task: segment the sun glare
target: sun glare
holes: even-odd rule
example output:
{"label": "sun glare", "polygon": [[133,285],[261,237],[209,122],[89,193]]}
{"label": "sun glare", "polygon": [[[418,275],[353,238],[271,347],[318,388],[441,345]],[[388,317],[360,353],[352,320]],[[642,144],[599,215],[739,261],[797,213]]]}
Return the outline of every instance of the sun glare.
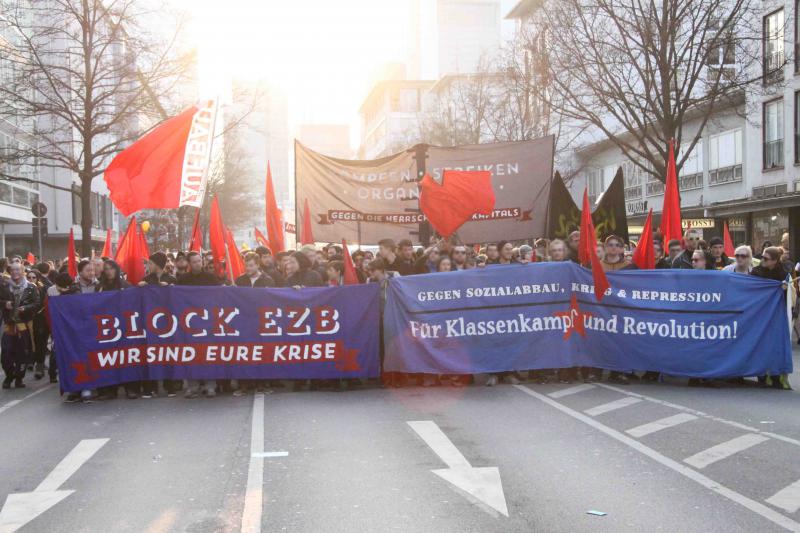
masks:
{"label": "sun glare", "polygon": [[200,83],[202,95],[224,94],[232,77],[267,80],[286,90],[293,121],[334,122],[351,122],[378,68],[388,62],[402,60],[407,40],[408,3],[403,1],[375,0],[346,0],[335,2],[327,0],[274,1],[254,0],[230,0],[223,2],[208,0],[174,0],[179,7],[189,10],[192,15],[191,35],[200,52]]}

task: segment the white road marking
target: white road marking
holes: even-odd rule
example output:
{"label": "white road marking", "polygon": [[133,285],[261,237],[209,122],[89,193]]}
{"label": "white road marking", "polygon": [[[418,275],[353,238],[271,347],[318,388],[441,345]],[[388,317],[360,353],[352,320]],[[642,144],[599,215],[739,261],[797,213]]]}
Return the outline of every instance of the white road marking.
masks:
{"label": "white road marking", "polygon": [[627,390],[598,382],[597,386],[618,392],[630,396],[639,398],[654,403],[692,414],[702,418],[721,423],[749,432],[759,433],[768,437],[800,447],[800,440],[767,431],[762,431],[758,428],[750,426],[737,422],[712,415],[701,411],[648,396],[631,392]]}
{"label": "white road marking", "polygon": [[632,405],[641,402],[642,400],[637,398],[627,397],[593,407],[584,411],[585,414],[592,416],[596,416]]}
{"label": "white road marking", "polygon": [[33,492],[9,494],[0,512],[0,533],[10,533],[17,530],[76,491],[73,490],[58,490],[70,477],[104,445],[108,442],[108,438],[100,439],[86,439],[79,442],[46,477]]}
{"label": "white road marking", "polygon": [[789,518],[763,504],[724,486],[687,466],[667,457],[639,441],[605,425],[592,418],[559,403],[522,385],[514,385],[515,388],[588,425],[639,452],[662,465],[714,492],[736,503],[778,525],[790,531],[800,531],[800,523]]}
{"label": "white road marking", "polygon": [[439,457],[449,467],[445,469],[434,469],[432,472],[468,494],[472,497],[507,517],[508,511],[498,467],[472,467],[468,461],[434,422],[429,421],[408,421],[407,423]]}
{"label": "white road marking", "polygon": [[794,513],[800,510],[800,480],[799,480],[781,490],[766,500],[766,502],[774,506],[781,508],[790,513]]}
{"label": "white road marking", "polygon": [[689,421],[695,420],[699,417],[688,413],[680,413],[675,415],[670,416],[626,430],[626,433],[634,437],[639,438],[654,433],[658,431],[676,426]]}
{"label": "white road marking", "polygon": [[289,452],[285,451],[273,451],[271,452],[262,452],[252,453],[251,456],[254,457],[268,458],[277,457],[285,457],[289,455]]}
{"label": "white road marking", "polygon": [[264,393],[257,393],[254,398],[251,426],[251,442],[250,449],[251,455],[249,465],[242,521],[241,532],[260,533],[262,520],[263,494],[264,442]]}
{"label": "white road marking", "polygon": [[34,491],[55,491],[101,448],[110,440],[107,438],[99,439],[87,439],[80,441],[48,475]]}
{"label": "white road marking", "polygon": [[735,454],[748,449],[770,439],[762,435],[749,433],[711,447],[685,459],[684,462],[699,469],[729,457]]}
{"label": "white road marking", "polygon": [[49,389],[54,385],[52,384],[48,384],[34,391],[19,399],[13,400],[8,402],[0,407],[0,414],[13,407],[28,399]]}
{"label": "white road marking", "polygon": [[575,394],[589,390],[596,387],[592,384],[583,384],[579,385],[556,391],[547,395],[550,397],[553,398],[560,398],[569,395]]}

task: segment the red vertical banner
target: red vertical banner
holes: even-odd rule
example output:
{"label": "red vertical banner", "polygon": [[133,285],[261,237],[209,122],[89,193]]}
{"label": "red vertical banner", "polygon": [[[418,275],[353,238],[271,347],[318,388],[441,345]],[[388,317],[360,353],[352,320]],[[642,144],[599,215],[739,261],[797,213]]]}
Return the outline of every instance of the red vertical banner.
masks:
{"label": "red vertical banner", "polygon": [[223,264],[226,256],[225,233],[224,225],[218,202],[216,195],[212,201],[209,231],[209,236],[216,274],[221,276],[224,271]]}
{"label": "red vertical banner", "polygon": [[75,248],[74,233],[73,229],[71,228],[69,233],[67,254],[68,264],[68,273],[74,278],[78,276],[77,268]]}
{"label": "red vertical banner", "polygon": [[189,248],[190,251],[200,252],[202,247],[202,234],[200,226],[200,216],[201,210],[199,207],[196,212],[192,228],[191,238]]}
{"label": "red vertical banner", "polygon": [[652,209],[651,207],[644,225],[640,239],[637,245],[632,258],[633,263],[640,269],[655,269],[655,254],[652,229]]}
{"label": "red vertical banner", "polygon": [[267,235],[270,243],[270,248],[274,255],[285,249],[284,242],[283,226],[280,211],[277,204],[269,162],[268,164],[265,195]]}
{"label": "red vertical banner", "polygon": [[680,240],[683,234],[681,222],[680,199],[674,151],[674,142],[670,140],[669,145],[667,165],[667,173],[665,183],[664,201],[662,210],[661,227],[665,244],[674,239]]}
{"label": "red vertical banner", "polygon": [[581,218],[579,253],[581,263],[584,263],[584,258],[586,258],[586,263],[590,264],[594,280],[595,295],[598,301],[602,300],[605,292],[610,286],[610,285],[600,263],[599,257],[597,256],[595,230],[592,219],[590,206],[588,198],[588,188],[584,192],[583,207]]}
{"label": "red vertical banner", "polygon": [[345,285],[353,285],[359,283],[358,277],[345,239],[342,240],[344,269],[343,276],[343,281]]}

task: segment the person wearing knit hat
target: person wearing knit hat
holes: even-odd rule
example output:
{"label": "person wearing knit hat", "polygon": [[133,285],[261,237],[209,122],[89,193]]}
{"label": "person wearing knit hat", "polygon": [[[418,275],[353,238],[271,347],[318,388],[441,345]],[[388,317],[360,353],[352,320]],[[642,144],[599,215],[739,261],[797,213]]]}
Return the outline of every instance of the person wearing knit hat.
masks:
{"label": "person wearing knit hat", "polygon": [[167,257],[165,253],[159,251],[151,254],[148,264],[148,274],[139,284],[139,286],[152,285],[158,285],[163,286],[172,285],[177,282],[176,278],[164,271],[167,264]]}
{"label": "person wearing knit hat", "polygon": [[710,251],[713,259],[712,265],[714,270],[721,270],[733,262],[732,258],[728,258],[724,252],[724,240],[720,237],[714,237],[709,240]]}

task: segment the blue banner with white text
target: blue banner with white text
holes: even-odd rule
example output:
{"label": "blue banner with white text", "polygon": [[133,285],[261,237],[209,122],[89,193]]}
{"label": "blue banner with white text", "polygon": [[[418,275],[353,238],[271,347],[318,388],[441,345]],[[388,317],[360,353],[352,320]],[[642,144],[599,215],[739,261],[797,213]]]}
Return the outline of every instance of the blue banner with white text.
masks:
{"label": "blue banner with white text", "polygon": [[379,290],[376,284],[356,286],[294,289],[290,288],[273,289],[226,287],[146,287],[84,295],[50,297],[49,310],[62,390],[70,392],[141,380],[182,379],[323,379],[376,377],[379,373]]}
{"label": "blue banner with white text", "polygon": [[573,262],[499,266],[465,271],[396,278],[389,281],[384,322],[385,346],[384,371],[442,374],[463,374],[587,366],[619,371],[654,371],[686,377],[719,378],[788,373],[792,371],[791,347],[784,290],[779,282],[729,272],[680,270],[630,270],[607,273],[611,287],[601,303],[595,299],[591,272]]}

